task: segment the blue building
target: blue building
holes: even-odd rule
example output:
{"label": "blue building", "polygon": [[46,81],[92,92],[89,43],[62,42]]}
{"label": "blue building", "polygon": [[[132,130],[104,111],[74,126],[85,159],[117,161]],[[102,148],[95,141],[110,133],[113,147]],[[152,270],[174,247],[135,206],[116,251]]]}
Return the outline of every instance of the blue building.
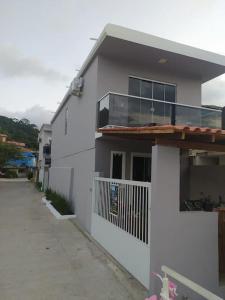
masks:
{"label": "blue building", "polygon": [[12,159],[8,161],[7,165],[9,165],[18,168],[35,168],[36,166],[36,158],[35,154],[31,151],[24,151],[26,152],[21,152],[21,157],[17,159]]}

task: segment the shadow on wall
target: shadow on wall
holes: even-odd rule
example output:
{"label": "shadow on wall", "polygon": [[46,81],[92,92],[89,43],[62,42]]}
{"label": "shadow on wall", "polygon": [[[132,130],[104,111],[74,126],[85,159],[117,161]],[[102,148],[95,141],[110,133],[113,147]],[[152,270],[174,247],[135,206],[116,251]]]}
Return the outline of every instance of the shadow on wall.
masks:
{"label": "shadow on wall", "polygon": [[225,207],[225,187],[224,183],[225,173],[225,165],[220,165],[220,160],[215,157],[204,157],[200,159],[192,156],[190,156],[190,152],[185,150],[186,151],[181,151],[180,188],[180,210],[183,211],[213,211],[213,210],[221,207]]}

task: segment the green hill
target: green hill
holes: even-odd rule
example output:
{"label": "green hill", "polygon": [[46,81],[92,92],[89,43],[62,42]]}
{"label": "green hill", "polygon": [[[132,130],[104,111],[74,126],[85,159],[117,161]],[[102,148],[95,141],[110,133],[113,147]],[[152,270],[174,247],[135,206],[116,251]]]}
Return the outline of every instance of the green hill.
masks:
{"label": "green hill", "polygon": [[27,147],[32,149],[35,150],[38,148],[38,142],[37,142],[39,130],[35,124],[31,124],[29,120],[25,119],[21,119],[21,120],[9,118],[4,116],[0,116],[0,133],[7,134],[9,140],[14,140],[18,142],[22,142],[25,143]]}

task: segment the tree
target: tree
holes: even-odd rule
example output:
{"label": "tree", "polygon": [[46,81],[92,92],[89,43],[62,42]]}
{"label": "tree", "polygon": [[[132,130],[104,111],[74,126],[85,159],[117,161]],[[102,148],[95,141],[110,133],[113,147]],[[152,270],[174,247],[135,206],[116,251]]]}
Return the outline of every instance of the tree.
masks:
{"label": "tree", "polygon": [[28,119],[24,118],[23,118],[19,121],[22,123],[26,125],[29,125],[30,123],[30,121]]}
{"label": "tree", "polygon": [[35,125],[35,124],[30,123],[30,121],[26,119],[19,120],[15,119],[8,118],[4,116],[0,116],[0,133],[7,134],[8,136],[8,140],[14,140],[18,142],[22,142],[25,143],[28,148],[34,149],[38,149],[38,142],[37,144],[39,130],[38,129]]}
{"label": "tree", "polygon": [[19,158],[21,153],[19,149],[16,146],[4,143],[0,143],[0,166],[1,168],[11,159]]}

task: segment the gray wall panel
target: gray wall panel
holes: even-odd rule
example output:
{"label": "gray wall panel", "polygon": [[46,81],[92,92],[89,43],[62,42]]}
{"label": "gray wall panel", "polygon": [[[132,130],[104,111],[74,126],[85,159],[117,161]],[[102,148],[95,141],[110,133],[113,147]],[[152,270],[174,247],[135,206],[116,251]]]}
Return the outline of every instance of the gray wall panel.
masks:
{"label": "gray wall panel", "polygon": [[177,102],[192,105],[201,106],[201,85],[200,80],[187,77],[184,69],[184,74],[179,74],[174,71],[174,73],[164,73],[162,64],[160,69],[150,69],[143,65],[135,65],[135,63],[127,63],[120,61],[113,60],[105,57],[100,56],[99,59],[99,71],[98,90],[98,94],[99,98],[109,91],[121,93],[128,94],[128,76],[131,75],[152,80],[160,81],[164,82],[177,84]]}
{"label": "gray wall panel", "polygon": [[[72,184],[68,189],[75,209],[75,212],[81,224],[86,230],[90,231],[91,213],[91,198],[92,178],[94,170],[95,152],[95,127],[97,92],[97,82],[98,60],[96,57],[84,76],[84,88],[82,97],[71,96],[69,100],[63,108],[52,125],[53,134],[52,138],[52,177],[58,176],[53,173],[57,172],[56,167],[70,168],[74,168]],[[60,184],[54,183],[54,187],[63,186],[68,186],[68,179],[62,176],[59,176],[61,181]],[[66,136],[64,132],[65,126],[65,111],[67,107],[69,111],[68,118],[68,133]],[[60,190],[65,189],[61,187]]]}
{"label": "gray wall panel", "polygon": [[126,178],[124,179],[130,180],[131,158],[131,153],[133,152],[142,153],[146,153],[151,154],[152,148],[151,143],[148,141],[126,140],[118,139],[100,140],[96,140],[96,162],[95,171],[101,173],[101,176],[108,177],[110,177],[110,167],[111,155],[111,151],[121,151],[126,152],[126,163],[125,167],[126,173],[125,171]]}
{"label": "gray wall panel", "polygon": [[[161,146],[154,146],[152,153],[152,171],[151,226],[150,249],[151,256],[150,260],[151,272],[159,272],[162,265],[167,265],[183,275],[198,283],[204,287],[222,296],[225,292],[224,288],[219,288],[218,279],[218,220],[217,213],[213,212],[179,212],[180,164],[180,160],[179,149]],[[157,279],[151,277],[151,290],[152,292],[159,288],[159,283]],[[179,284],[179,294],[184,293],[191,296],[190,290],[186,290]],[[192,299],[201,299],[201,297],[195,295]]]}

